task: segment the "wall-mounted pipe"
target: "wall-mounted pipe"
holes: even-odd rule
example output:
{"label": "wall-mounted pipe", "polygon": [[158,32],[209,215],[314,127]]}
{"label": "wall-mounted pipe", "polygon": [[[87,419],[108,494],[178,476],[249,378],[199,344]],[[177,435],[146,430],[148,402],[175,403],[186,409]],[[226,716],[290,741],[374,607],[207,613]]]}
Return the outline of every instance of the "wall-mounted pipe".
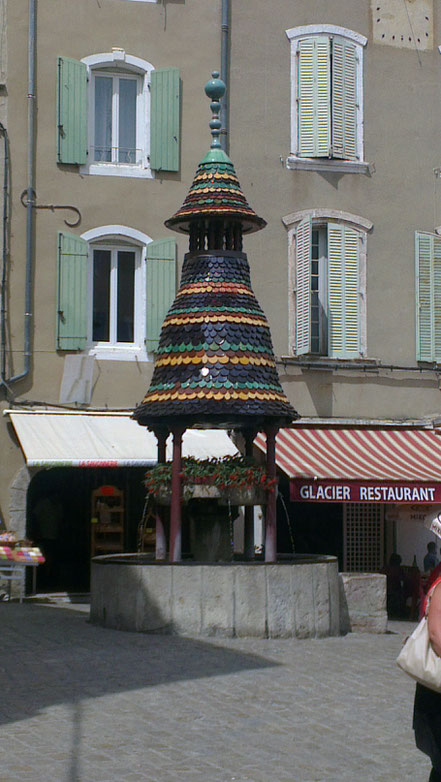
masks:
{"label": "wall-mounted pipe", "polygon": [[0,385],[5,385],[6,369],[6,345],[7,341],[6,334],[7,302],[6,288],[7,288],[8,241],[9,221],[9,147],[8,134],[6,129],[0,122],[0,133],[3,137],[4,143],[4,165],[3,188],[3,207],[2,230],[2,261],[1,284],[0,334],[0,353],[1,357],[0,364],[1,370],[0,381]]}
{"label": "wall-mounted pipe", "polygon": [[35,182],[35,119],[36,109],[35,76],[36,18],[36,0],[29,0],[28,64],[28,153],[27,157],[28,165],[26,240],[25,302],[24,329],[24,366],[22,372],[7,379],[5,384],[9,385],[25,378],[29,374],[31,366],[31,341],[32,319],[33,315],[32,308],[33,297],[32,292],[34,244],[34,216]]}
{"label": "wall-mounted pipe", "polygon": [[230,35],[230,0],[222,0],[221,40],[221,69],[220,76],[226,86],[226,91],[221,101],[220,117],[222,124],[220,139],[222,149],[228,154],[229,146],[229,87]]}

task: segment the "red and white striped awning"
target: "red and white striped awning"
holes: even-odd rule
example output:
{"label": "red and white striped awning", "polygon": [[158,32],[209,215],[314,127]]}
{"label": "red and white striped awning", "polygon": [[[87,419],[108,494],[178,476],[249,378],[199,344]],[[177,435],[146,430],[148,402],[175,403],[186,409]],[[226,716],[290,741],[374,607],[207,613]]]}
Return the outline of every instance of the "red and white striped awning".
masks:
{"label": "red and white striped awning", "polygon": [[[291,478],[367,481],[402,481],[417,482],[432,481],[441,482],[441,431],[420,429],[321,428],[299,427],[279,430],[276,441],[276,463]],[[266,453],[266,436],[260,432],[254,442],[262,451]]]}

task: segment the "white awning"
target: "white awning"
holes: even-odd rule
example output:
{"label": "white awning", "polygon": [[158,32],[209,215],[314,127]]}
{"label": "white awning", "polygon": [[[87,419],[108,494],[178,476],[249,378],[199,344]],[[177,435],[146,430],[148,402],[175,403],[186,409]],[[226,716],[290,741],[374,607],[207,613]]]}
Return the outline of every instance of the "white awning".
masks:
{"label": "white awning", "polygon": [[[9,415],[29,467],[102,467],[151,466],[157,463],[157,441],[155,435],[132,419],[130,412],[102,412],[29,411],[15,410],[4,410],[4,415]],[[220,458],[224,456],[237,454],[238,450],[224,430],[186,430],[183,439],[183,456],[192,456],[198,458]],[[172,436],[167,440],[167,460],[172,458]]]}

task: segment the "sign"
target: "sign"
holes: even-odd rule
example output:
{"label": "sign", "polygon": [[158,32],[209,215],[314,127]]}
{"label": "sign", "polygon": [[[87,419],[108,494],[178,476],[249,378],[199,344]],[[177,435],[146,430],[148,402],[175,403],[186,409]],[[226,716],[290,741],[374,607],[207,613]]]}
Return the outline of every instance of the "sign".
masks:
{"label": "sign", "polygon": [[430,527],[432,520],[436,518],[441,512],[441,505],[419,504],[412,504],[410,505],[398,504],[389,506],[386,510],[385,516],[387,520],[394,521],[416,522],[422,524],[428,528]]}
{"label": "sign", "polygon": [[420,524],[431,531],[436,535],[441,538],[441,505],[418,505],[420,504],[404,505],[400,505],[390,506],[386,511],[386,520],[401,522],[404,521],[409,522],[415,522]]}
{"label": "sign", "polygon": [[421,483],[357,481],[318,480],[297,478],[290,481],[290,500],[296,502],[350,502],[361,503],[365,502],[378,503],[402,503],[406,504],[417,503],[441,503],[441,483]]}

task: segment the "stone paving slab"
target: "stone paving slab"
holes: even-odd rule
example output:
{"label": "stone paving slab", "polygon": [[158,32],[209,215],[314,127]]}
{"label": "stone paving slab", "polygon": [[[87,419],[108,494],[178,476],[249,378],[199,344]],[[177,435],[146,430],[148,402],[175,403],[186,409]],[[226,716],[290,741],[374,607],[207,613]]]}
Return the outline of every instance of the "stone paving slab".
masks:
{"label": "stone paving slab", "polygon": [[415,749],[411,724],[414,685],[394,664],[403,639],[413,626],[406,623],[390,623],[387,635],[353,634],[337,638],[294,640],[220,639],[209,640],[186,637],[133,634],[96,627],[88,623],[87,606],[64,607],[0,603],[0,782],[15,782],[241,782],[427,782],[430,761]]}

